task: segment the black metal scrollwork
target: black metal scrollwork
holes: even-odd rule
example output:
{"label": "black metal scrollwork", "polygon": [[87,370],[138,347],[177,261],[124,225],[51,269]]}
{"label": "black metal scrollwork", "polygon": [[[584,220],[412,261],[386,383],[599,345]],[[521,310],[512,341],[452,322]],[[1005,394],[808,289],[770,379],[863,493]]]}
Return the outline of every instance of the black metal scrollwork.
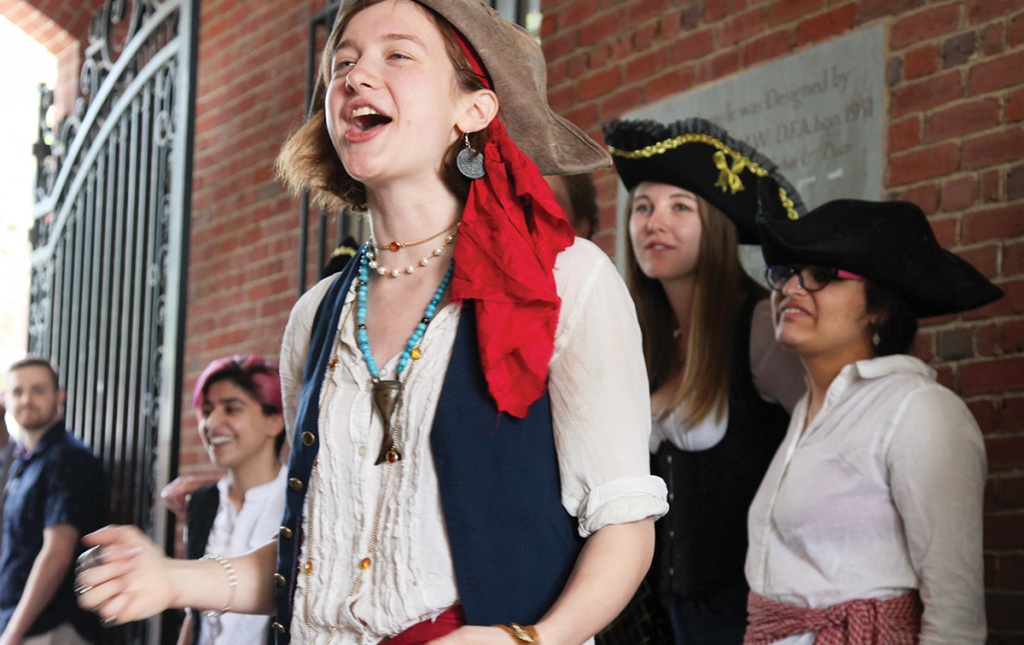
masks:
{"label": "black metal scrollwork", "polygon": [[[193,69],[196,48],[191,27],[198,0],[108,0],[92,18],[74,105],[55,125],[52,120],[54,92],[40,86],[34,221],[30,234],[32,268],[27,349],[52,358],[60,367],[68,391],[67,422],[102,457],[111,479],[111,520],[150,528],[159,524],[152,508],[160,467],[169,472],[167,451],[157,452],[162,435],[177,419],[177,406],[168,402],[179,398],[180,381],[167,376],[179,370],[182,273],[188,203],[191,144],[184,101],[193,101],[191,84],[181,71]],[[111,642],[146,642],[143,625],[120,627]]]}

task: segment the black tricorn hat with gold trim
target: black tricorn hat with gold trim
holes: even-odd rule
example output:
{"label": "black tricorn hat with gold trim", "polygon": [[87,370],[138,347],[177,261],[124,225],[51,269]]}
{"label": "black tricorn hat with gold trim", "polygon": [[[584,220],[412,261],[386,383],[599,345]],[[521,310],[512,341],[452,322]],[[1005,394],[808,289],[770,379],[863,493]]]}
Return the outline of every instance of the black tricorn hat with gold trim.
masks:
{"label": "black tricorn hat with gold trim", "polygon": [[1004,293],[968,262],[940,246],[924,212],[914,203],[902,201],[876,202],[841,198],[824,204],[796,221],[762,215],[756,219],[762,238],[762,252],[768,265],[790,264],[819,265],[845,270],[876,282],[900,295],[918,317],[929,317],[960,312],[986,305],[1002,297]]}
{"label": "black tricorn hat with gold trim", "polygon": [[698,194],[726,214],[736,224],[741,244],[759,244],[755,216],[761,210],[795,219],[805,213],[805,207],[795,188],[778,171],[776,164],[749,145],[733,138],[723,129],[704,119],[695,117],[664,124],[651,120],[614,120],[603,125],[604,138],[616,169],[626,189],[631,190],[643,181],[652,181],[677,186]]}

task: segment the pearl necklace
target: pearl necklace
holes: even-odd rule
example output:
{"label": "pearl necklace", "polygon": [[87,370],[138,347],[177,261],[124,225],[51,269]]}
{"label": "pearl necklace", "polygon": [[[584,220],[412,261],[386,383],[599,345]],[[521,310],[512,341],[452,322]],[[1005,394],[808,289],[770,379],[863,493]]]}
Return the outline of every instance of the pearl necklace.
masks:
{"label": "pearl necklace", "polygon": [[[365,255],[367,262],[367,267],[372,270],[383,276],[388,275],[393,278],[411,274],[419,267],[426,267],[432,259],[443,254],[445,248],[453,242],[458,231],[457,231],[446,237],[444,243],[429,254],[421,259],[416,264],[412,264],[402,269],[390,269],[379,264],[375,249],[387,248],[390,250],[398,250],[396,249],[389,249],[390,245],[383,247],[378,246],[375,241],[371,236],[370,242],[372,249],[368,250]],[[453,227],[459,226],[461,222],[456,222]],[[406,244],[402,246],[411,246],[414,244]],[[393,242],[392,245],[397,244]]]}

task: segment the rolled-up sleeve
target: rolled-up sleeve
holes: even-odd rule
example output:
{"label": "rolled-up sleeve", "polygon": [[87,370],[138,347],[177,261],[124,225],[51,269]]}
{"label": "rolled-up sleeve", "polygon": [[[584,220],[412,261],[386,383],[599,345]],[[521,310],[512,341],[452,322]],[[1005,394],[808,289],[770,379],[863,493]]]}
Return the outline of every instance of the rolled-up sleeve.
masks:
{"label": "rolled-up sleeve", "polygon": [[581,240],[560,255],[554,272],[562,305],[549,379],[555,441],[560,467],[563,506],[578,519],[580,536],[586,537],[607,524],[625,523],[663,515],[668,511],[666,486],[661,479],[650,474],[649,436],[651,431],[649,390],[636,311],[625,285],[606,255],[591,243]]}

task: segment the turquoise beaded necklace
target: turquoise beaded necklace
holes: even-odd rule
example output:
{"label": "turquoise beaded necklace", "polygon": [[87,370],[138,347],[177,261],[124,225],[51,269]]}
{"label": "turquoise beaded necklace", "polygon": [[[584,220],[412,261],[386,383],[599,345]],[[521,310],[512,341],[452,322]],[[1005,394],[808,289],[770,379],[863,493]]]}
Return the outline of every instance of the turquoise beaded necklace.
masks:
{"label": "turquoise beaded necklace", "polygon": [[[367,255],[363,253],[358,274],[357,295],[357,309],[356,313],[357,325],[356,340],[365,363],[374,381],[380,380],[379,371],[369,345],[366,323],[369,276],[369,263]],[[407,342],[397,364],[396,376],[400,375],[408,365],[414,351],[425,333],[427,327],[435,316],[439,305],[451,282],[454,265],[451,261],[441,282],[426,309],[424,315]]]}
{"label": "turquoise beaded necklace", "polygon": [[454,259],[450,262],[441,282],[430,301],[421,320],[416,326],[400,356],[396,368],[395,380],[381,380],[379,369],[370,349],[366,325],[367,301],[370,269],[368,255],[364,252],[360,259],[357,281],[356,304],[356,342],[372,378],[374,403],[382,416],[384,427],[384,437],[379,455],[375,463],[380,464],[385,462],[392,463],[402,458],[397,448],[392,427],[392,416],[402,396],[404,383],[399,379],[411,361],[419,357],[419,346],[428,326],[435,316],[442,300],[451,283],[454,266]]}

